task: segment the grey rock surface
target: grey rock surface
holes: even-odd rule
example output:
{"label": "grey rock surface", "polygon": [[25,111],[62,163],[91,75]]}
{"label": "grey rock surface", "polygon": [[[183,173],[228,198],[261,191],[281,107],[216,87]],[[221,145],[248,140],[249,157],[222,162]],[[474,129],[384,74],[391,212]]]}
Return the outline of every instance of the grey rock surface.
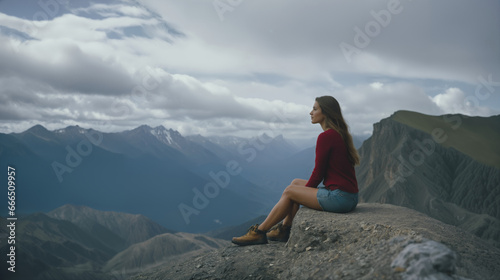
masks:
{"label": "grey rock surface", "polygon": [[404,270],[403,278],[409,280],[426,279],[445,280],[458,279],[458,276],[454,276],[456,269],[457,254],[453,251],[441,243],[430,240],[421,243],[411,244],[407,245],[403,251],[401,251],[391,264],[391,267],[397,270]]}
{"label": "grey rock surface", "polygon": [[[483,240],[458,228],[438,221],[411,209],[392,205],[362,203],[353,213],[339,214],[317,211],[301,207],[294,221],[290,239],[287,243],[272,243],[265,245],[239,247],[234,245],[216,250],[194,258],[176,261],[152,271],[148,271],[131,278],[135,280],[152,279],[409,279],[417,269],[412,266],[415,259],[429,257],[438,263],[440,273],[453,279],[469,278],[474,279],[496,279],[500,272],[500,249],[490,246]],[[435,253],[415,254],[415,248],[423,252],[431,244]]]}

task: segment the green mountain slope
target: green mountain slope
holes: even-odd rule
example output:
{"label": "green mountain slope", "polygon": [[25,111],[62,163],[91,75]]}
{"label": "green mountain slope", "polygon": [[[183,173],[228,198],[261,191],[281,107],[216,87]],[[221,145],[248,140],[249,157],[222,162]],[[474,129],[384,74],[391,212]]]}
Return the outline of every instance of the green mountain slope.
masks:
{"label": "green mountain slope", "polygon": [[451,147],[469,156],[479,162],[500,168],[500,115],[489,117],[471,117],[458,114],[438,116],[431,116],[415,112],[407,111],[399,111],[391,116],[391,119],[427,133],[437,142],[446,148]]}

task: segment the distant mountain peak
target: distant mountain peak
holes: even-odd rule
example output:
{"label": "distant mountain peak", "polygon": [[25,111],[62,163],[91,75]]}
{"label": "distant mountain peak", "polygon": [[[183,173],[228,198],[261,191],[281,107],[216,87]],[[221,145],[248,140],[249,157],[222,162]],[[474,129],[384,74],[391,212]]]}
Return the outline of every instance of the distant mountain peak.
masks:
{"label": "distant mountain peak", "polygon": [[281,134],[277,136],[273,139],[280,140],[284,140],[284,136]]}
{"label": "distant mountain peak", "polygon": [[82,134],[86,133],[87,129],[85,129],[77,125],[73,125],[75,126],[69,126],[65,128],[56,130],[54,130],[54,133],[61,134]]}
{"label": "distant mountain peak", "polygon": [[43,126],[39,124],[36,125],[30,128],[24,132],[22,133],[30,133],[35,135],[39,135],[39,136],[47,134],[51,132],[48,130]]}
{"label": "distant mountain peak", "polygon": [[181,134],[177,131],[172,129],[167,129],[163,126],[161,125],[150,129],[149,132],[150,133],[154,136],[160,141],[168,145],[173,146],[180,147],[179,142],[178,144],[179,139],[183,138]]}
{"label": "distant mountain peak", "polygon": [[51,132],[48,130],[43,126],[39,124],[36,125],[30,128],[24,132],[20,133],[20,135],[27,135],[31,134],[43,139],[48,140],[50,137]]}
{"label": "distant mountain peak", "polygon": [[37,132],[41,131],[46,132],[48,131],[45,127],[39,124],[35,125],[27,130],[26,132]]}
{"label": "distant mountain peak", "polygon": [[173,129],[168,129],[163,126],[164,125],[160,125],[153,128],[156,130],[168,130],[166,131],[171,130]]}
{"label": "distant mountain peak", "polygon": [[148,125],[144,125],[146,124],[142,125],[132,130],[133,131],[148,131],[152,129],[153,128]]}
{"label": "distant mountain peak", "polygon": [[162,125],[157,126],[153,128],[154,127],[152,127],[148,125],[144,124],[131,130],[132,131],[141,131],[147,133],[152,133],[150,134],[157,133],[162,134],[167,132],[174,133],[179,135],[181,134],[177,131],[172,129],[167,128]]}
{"label": "distant mountain peak", "polygon": [[87,206],[70,204],[66,204],[56,209],[57,210],[61,211],[59,212],[70,211],[93,211],[95,210]]}
{"label": "distant mountain peak", "polygon": [[262,138],[267,139],[272,139],[272,137],[270,137],[267,133],[262,133],[264,134],[260,134],[262,135],[258,137]]}
{"label": "distant mountain peak", "polygon": [[150,130],[150,133],[156,137],[159,140],[165,143],[166,144],[170,145],[174,144],[174,140],[172,139],[170,131],[166,129],[162,126],[163,127],[157,127],[153,129]]}

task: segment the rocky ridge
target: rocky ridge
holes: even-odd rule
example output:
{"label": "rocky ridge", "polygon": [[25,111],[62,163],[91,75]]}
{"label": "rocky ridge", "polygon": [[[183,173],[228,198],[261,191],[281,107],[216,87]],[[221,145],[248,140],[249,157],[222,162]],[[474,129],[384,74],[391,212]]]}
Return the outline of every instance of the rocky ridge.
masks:
{"label": "rocky ridge", "polygon": [[156,267],[180,258],[188,258],[208,252],[217,248],[226,247],[230,244],[228,241],[209,237],[200,234],[182,233],[165,233],[154,237],[143,242],[135,244],[116,255],[105,263],[103,271],[116,277],[116,279],[125,279],[130,275],[134,275],[141,271],[146,270],[152,267]]}
{"label": "rocky ridge", "polygon": [[[117,251],[120,251],[133,244],[145,241],[160,234],[167,233],[172,233],[173,231],[167,229],[146,217],[138,214],[132,214],[108,211],[104,211],[96,210],[86,206],[79,206],[66,204],[48,213],[49,216],[55,219],[69,221],[90,233],[97,236],[104,236],[103,231],[105,230],[115,234],[114,238],[122,240],[125,246]],[[112,243],[108,240],[106,244]]]}
{"label": "rocky ridge", "polygon": [[188,260],[180,260],[130,278],[134,280],[155,279],[413,279],[422,279],[427,276],[436,279],[496,279],[500,272],[500,249],[490,246],[483,240],[456,227],[446,224],[413,210],[393,205],[362,203],[354,212],[346,214],[337,214],[301,208],[297,214],[288,243],[272,243],[265,245],[242,247],[231,245]]}
{"label": "rocky ridge", "polygon": [[[429,125],[428,116],[420,123],[430,126],[428,130],[435,131],[428,133],[394,119],[405,117],[415,123],[424,116],[406,112],[399,112],[394,115],[375,124],[373,134],[359,150],[362,160],[356,171],[359,188],[360,201],[368,203],[388,203],[413,209],[446,223],[463,229],[487,240],[493,246],[500,247],[500,169],[482,163],[463,153],[452,146],[448,147],[444,144],[456,143],[465,138],[473,138],[482,143],[491,133],[470,132],[473,128],[484,127],[489,128],[487,124],[500,122],[499,118],[487,118],[472,126],[463,125],[458,128],[454,127],[454,122],[445,121],[454,117],[466,121],[465,116],[451,116],[435,117],[439,122]],[[476,142],[469,145],[479,146]],[[500,140],[494,133],[496,141]],[[446,139],[445,143],[441,138]]]}

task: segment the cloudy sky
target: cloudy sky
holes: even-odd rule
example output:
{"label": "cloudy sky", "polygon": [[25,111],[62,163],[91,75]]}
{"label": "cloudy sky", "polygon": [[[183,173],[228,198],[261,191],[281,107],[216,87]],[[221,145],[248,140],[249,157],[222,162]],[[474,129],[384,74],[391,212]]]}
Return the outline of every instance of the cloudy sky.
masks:
{"label": "cloudy sky", "polygon": [[341,1],[255,0],[180,0],[176,1],[132,0],[111,1],[57,0],[0,0],[0,133],[21,132],[38,123],[52,130],[74,125],[106,131],[123,131],[145,124],[176,129],[183,134],[254,136],[263,132],[293,138],[314,138],[321,130],[319,126],[310,124],[309,112],[316,96],[331,95],[338,99],[353,133],[359,135],[370,135],[373,124],[399,110],[410,110],[435,115],[450,113],[485,116],[500,114],[500,0],[467,1],[463,0],[422,1],[400,0]]}

